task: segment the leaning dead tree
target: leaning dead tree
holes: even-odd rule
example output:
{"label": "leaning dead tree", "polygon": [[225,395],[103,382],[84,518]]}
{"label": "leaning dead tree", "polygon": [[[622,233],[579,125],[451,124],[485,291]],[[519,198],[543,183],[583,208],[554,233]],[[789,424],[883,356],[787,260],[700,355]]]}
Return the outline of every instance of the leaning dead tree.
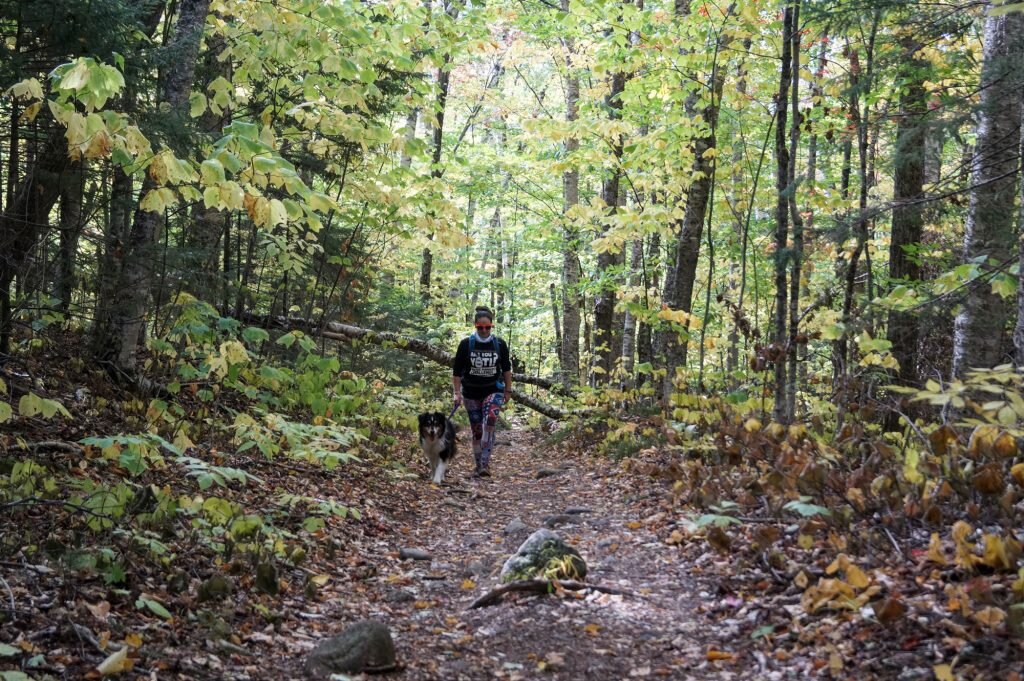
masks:
{"label": "leaning dead tree", "polygon": [[[244,322],[265,328],[291,331],[298,330],[332,340],[346,342],[357,340],[385,347],[394,348],[424,357],[444,366],[451,366],[454,354],[426,341],[390,332],[377,331],[361,327],[335,322],[326,322],[321,325],[304,318],[263,315],[244,315]],[[555,420],[562,420],[572,416],[586,415],[590,410],[565,410],[541,401],[513,388],[511,394],[513,400],[543,415]],[[513,382],[534,385],[567,396],[573,395],[564,386],[548,379],[515,372]]]}

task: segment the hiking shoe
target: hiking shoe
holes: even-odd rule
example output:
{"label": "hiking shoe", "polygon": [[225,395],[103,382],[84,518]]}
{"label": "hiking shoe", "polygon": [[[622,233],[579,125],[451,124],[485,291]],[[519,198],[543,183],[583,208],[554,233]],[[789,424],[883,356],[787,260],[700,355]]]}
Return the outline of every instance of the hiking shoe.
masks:
{"label": "hiking shoe", "polygon": [[491,474],[488,468],[485,467],[480,469],[477,473],[478,477],[485,478],[490,478]]}

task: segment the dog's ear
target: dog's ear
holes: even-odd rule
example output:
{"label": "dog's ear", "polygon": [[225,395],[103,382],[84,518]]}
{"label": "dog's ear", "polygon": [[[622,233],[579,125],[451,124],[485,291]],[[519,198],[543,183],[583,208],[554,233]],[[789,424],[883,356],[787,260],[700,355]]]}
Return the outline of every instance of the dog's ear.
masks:
{"label": "dog's ear", "polygon": [[425,424],[430,417],[430,414],[426,413],[422,413],[418,415],[419,424],[421,425],[421,426]]}

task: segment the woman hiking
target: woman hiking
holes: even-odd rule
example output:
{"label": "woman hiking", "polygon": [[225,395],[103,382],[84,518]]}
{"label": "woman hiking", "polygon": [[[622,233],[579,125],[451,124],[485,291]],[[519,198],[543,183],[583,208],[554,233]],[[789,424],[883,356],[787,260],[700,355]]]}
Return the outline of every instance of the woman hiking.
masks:
{"label": "woman hiking", "polygon": [[506,342],[492,333],[494,314],[488,307],[476,307],[474,315],[475,332],[460,342],[453,361],[454,405],[464,404],[471,424],[473,440],[473,451],[476,465],[475,476],[490,477],[489,465],[494,441],[495,428],[500,409],[509,400],[512,375],[509,349]]}

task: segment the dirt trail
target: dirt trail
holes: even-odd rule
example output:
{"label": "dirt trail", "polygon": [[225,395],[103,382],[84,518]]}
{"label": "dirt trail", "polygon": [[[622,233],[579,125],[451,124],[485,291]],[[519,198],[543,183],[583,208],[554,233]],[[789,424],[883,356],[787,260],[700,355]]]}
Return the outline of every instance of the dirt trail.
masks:
{"label": "dirt trail", "polygon": [[[473,463],[465,451],[441,489],[420,481],[411,506],[392,516],[409,534],[382,538],[383,553],[366,559],[382,566],[376,580],[380,599],[368,614],[385,620],[394,631],[404,679],[530,679],[706,678],[707,674],[690,665],[704,661],[703,648],[698,644],[700,619],[694,612],[697,596],[674,547],[662,543],[647,528],[634,505],[636,487],[610,463],[593,457],[565,458],[537,434],[517,427],[498,433],[491,480],[475,480],[468,475]],[[514,594],[495,606],[466,611],[471,600],[498,585],[498,572],[505,559],[535,528],[550,527],[580,551],[589,565],[588,581],[636,592],[636,597],[589,593],[559,597]],[[393,553],[402,548],[422,549],[431,555],[430,561],[397,560]],[[516,530],[508,526],[518,518],[527,527]]]}

